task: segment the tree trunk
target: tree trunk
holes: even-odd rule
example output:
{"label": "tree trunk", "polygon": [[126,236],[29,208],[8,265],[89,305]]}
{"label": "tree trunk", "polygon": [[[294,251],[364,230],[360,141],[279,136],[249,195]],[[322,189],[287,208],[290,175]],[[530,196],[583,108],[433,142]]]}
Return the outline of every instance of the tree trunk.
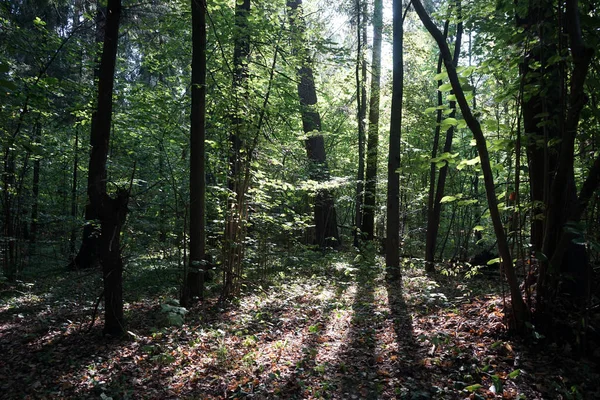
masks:
{"label": "tree trunk", "polygon": [[[37,240],[38,217],[39,195],[40,171],[40,158],[36,157],[33,162],[32,192],[31,219],[29,231],[29,240],[30,244],[35,244]],[[41,126],[38,121],[35,126],[35,133],[33,139],[33,143],[39,144],[41,135]],[[29,249],[33,249],[31,245]]]}
{"label": "tree trunk", "polygon": [[190,118],[191,125],[190,132],[190,240],[189,244],[190,248],[188,269],[181,300],[182,306],[188,306],[195,299],[203,299],[206,251],[205,240],[205,125],[206,91],[206,5],[205,0],[191,0],[192,18],[192,44],[193,48],[192,59],[191,105]]}
{"label": "tree trunk", "polygon": [[[439,217],[436,224],[434,210],[435,206],[436,170],[436,165],[432,162],[430,166],[427,217],[426,245],[425,254],[425,268],[427,273],[431,273],[435,272],[435,268],[434,264],[435,258],[435,251],[437,240],[437,236],[439,228]],[[438,109],[436,113],[436,125],[432,150],[432,159],[436,158],[439,145],[439,141],[441,129],[442,114],[442,110]],[[438,88],[443,84],[442,80],[438,80],[437,85],[437,106],[440,107],[443,105],[443,98],[442,93]],[[442,66],[443,62],[441,54],[438,56],[437,74],[442,73]],[[449,19],[447,19],[444,25],[443,36],[447,38],[449,26]]]}
{"label": "tree trunk", "polygon": [[222,298],[227,298],[238,293],[241,277],[246,225],[246,191],[244,175],[244,155],[241,150],[248,151],[248,132],[250,125],[247,121],[249,108],[248,85],[249,72],[248,67],[250,48],[250,40],[248,28],[248,21],[251,5],[250,0],[236,1],[235,16],[233,66],[233,86],[235,109],[231,117],[232,131],[229,138],[230,144],[228,187],[230,192],[227,202],[227,208],[223,248],[224,258],[224,280],[222,292]]}
{"label": "tree trunk", "polygon": [[361,15],[366,17],[366,2],[360,0],[356,0],[357,36],[357,55],[355,76],[356,74],[357,104],[358,146],[358,164],[356,193],[355,214],[354,241],[354,245],[358,247],[361,236],[360,231],[362,224],[364,190],[365,168],[365,129],[366,107],[366,77],[367,69],[366,60],[364,54],[364,49],[366,45],[366,29],[365,18],[361,19]]}
{"label": "tree trunk", "polygon": [[118,43],[118,37],[121,9],[121,0],[108,0],[107,9],[106,25],[103,49],[99,71],[97,108],[92,119],[97,122],[92,125],[90,142],[92,146],[88,171],[88,198],[91,212],[98,217],[100,225],[100,235],[98,239],[98,255],[102,266],[104,285],[105,315],[104,322],[104,334],[120,335],[124,331],[122,285],[123,263],[121,257],[120,239],[121,231],[127,215],[128,191],[123,189],[118,190],[116,198],[112,198],[108,195],[106,187],[106,164],[108,155],[111,130],[112,112],[112,100]]}
{"label": "tree trunk", "polygon": [[443,58],[450,82],[463,116],[475,139],[483,174],[490,214],[498,244],[498,248],[504,272],[508,282],[511,295],[513,316],[515,329],[519,331],[524,331],[529,315],[523,299],[521,295],[508,244],[500,216],[488,151],[484,134],[478,121],[472,113],[459,81],[449,48],[442,34],[435,25],[419,0],[413,0],[412,4],[424,25],[437,43]]}
{"label": "tree trunk", "polygon": [[[312,68],[309,55],[302,54],[302,65],[298,70],[299,83],[298,88],[302,115],[303,131],[309,136],[305,143],[308,158],[311,163],[309,174],[312,179],[320,183],[326,182],[329,178],[329,173],[327,165],[324,139],[321,133],[321,120],[320,115],[316,108],[317,98]],[[316,192],[314,203],[314,217],[316,236],[316,244],[322,248],[329,247],[337,247],[340,243],[337,225],[337,219],[333,195],[329,189],[319,188]],[[293,38],[296,48],[296,53],[306,53],[306,49],[300,49],[300,43],[304,35],[305,28],[301,10],[302,0],[287,0],[287,7],[291,9],[290,24],[297,37]]]}
{"label": "tree trunk", "polygon": [[382,33],[383,29],[383,9],[382,0],[375,0],[373,14],[373,41],[369,114],[369,119],[365,187],[362,228],[361,229],[367,240],[374,240],[374,234],[376,202],[376,194],[378,163],[379,129],[379,114],[380,92],[381,68]]}
{"label": "tree trunk", "polygon": [[396,279],[400,277],[399,258],[399,235],[400,221],[399,176],[401,135],[403,88],[403,78],[404,74],[403,65],[403,4],[402,0],[393,0],[393,74],[390,132],[388,164],[387,205],[387,222],[386,233],[387,237],[386,250],[386,267],[389,279]]}

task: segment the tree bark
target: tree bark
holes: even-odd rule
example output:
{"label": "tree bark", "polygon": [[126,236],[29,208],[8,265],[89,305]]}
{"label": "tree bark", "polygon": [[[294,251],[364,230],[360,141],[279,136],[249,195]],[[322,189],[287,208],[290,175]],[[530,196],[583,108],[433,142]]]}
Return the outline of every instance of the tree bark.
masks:
{"label": "tree bark", "polygon": [[121,0],[108,0],[105,35],[98,80],[98,100],[93,119],[97,122],[92,125],[90,142],[92,146],[88,171],[88,186],[87,190],[90,209],[98,218],[100,226],[100,235],[98,239],[98,254],[102,267],[104,286],[105,311],[103,333],[117,335],[124,332],[122,285],[123,263],[121,257],[120,237],[122,227],[126,220],[129,192],[124,189],[119,189],[115,198],[111,198],[107,193],[106,176],[106,164],[108,155],[111,130],[112,112],[112,100],[118,44],[118,37],[121,9]]}
{"label": "tree bark", "polygon": [[[435,258],[435,251],[439,226],[439,218],[436,222],[434,211],[435,206],[436,170],[436,165],[432,162],[430,166],[428,198],[427,215],[426,247],[425,252],[425,268],[427,273],[435,273],[435,268],[434,264]],[[434,138],[432,150],[432,159],[436,159],[438,149],[441,130],[442,110],[438,109],[436,112],[436,125],[434,134]],[[437,104],[440,108],[443,104],[443,98],[442,93],[439,89],[443,82],[442,80],[438,80],[437,85]],[[441,53],[438,58],[438,63],[436,71],[439,75],[442,71],[443,62]],[[444,38],[447,38],[449,26],[449,19],[447,19],[444,25],[443,34]]]}
{"label": "tree bark", "polygon": [[374,240],[374,235],[376,200],[376,194],[378,163],[379,129],[379,115],[380,93],[381,69],[381,56],[383,24],[383,9],[382,0],[375,0],[373,12],[373,41],[371,75],[368,135],[364,201],[363,214],[362,229],[361,229],[367,240]]}
{"label": "tree bark", "polygon": [[390,131],[389,138],[387,198],[387,220],[386,233],[387,237],[386,248],[386,267],[389,279],[400,279],[399,247],[400,211],[399,186],[400,152],[402,115],[403,83],[404,72],[403,67],[403,0],[393,0],[393,74]]}
{"label": "tree bark", "polygon": [[[298,70],[298,91],[301,107],[303,130],[308,136],[305,143],[308,158],[311,164],[309,173],[311,178],[317,182],[324,183],[329,179],[329,173],[327,165],[324,139],[321,133],[321,120],[319,112],[316,108],[317,98],[312,68],[309,55],[302,54],[302,66]],[[337,218],[333,195],[329,189],[319,188],[316,192],[314,203],[314,217],[316,237],[316,244],[322,248],[339,246],[340,242],[337,225]],[[305,29],[301,11],[302,0],[287,0],[287,7],[291,10],[290,23],[292,29],[296,34],[293,39],[298,53],[306,53],[306,49],[301,49],[299,44],[303,38]]]}
{"label": "tree bark", "polygon": [[182,306],[189,306],[194,299],[203,299],[206,251],[205,226],[205,121],[206,97],[206,0],[191,0],[192,18],[192,64],[190,126],[190,238],[189,244],[190,248],[188,269],[181,300]]}
{"label": "tree bark", "polygon": [[[366,16],[366,2],[360,0],[356,0],[357,36],[357,55],[355,76],[356,74],[357,106],[358,144],[358,164],[356,193],[355,214],[354,241],[354,245],[358,246],[361,238],[361,234],[360,230],[362,225],[363,209],[365,169],[365,133],[366,103],[367,92],[366,91],[366,82],[367,66],[364,54],[364,49],[366,45],[366,26],[365,22]],[[361,20],[361,16],[365,17]]]}

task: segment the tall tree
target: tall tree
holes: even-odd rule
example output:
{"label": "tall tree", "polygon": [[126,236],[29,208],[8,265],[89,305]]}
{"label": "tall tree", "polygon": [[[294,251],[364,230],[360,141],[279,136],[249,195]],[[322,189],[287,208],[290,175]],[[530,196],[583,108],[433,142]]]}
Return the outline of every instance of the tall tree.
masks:
{"label": "tall tree", "polygon": [[[293,44],[296,53],[301,55],[301,65],[297,72],[299,80],[298,87],[298,93],[300,100],[303,128],[308,137],[305,141],[305,145],[308,158],[311,163],[310,167],[310,178],[319,183],[325,183],[329,178],[329,172],[326,160],[325,142],[321,130],[321,117],[316,107],[317,103],[317,97],[311,59],[306,48],[300,48],[305,36],[305,24],[302,13],[302,0],[287,0],[287,6],[291,12],[289,18],[293,36]],[[316,236],[316,244],[322,247],[337,247],[340,242],[337,225],[336,211],[332,192],[326,188],[317,188],[314,202],[314,217]]]}
{"label": "tall tree", "polygon": [[355,69],[357,112],[358,138],[358,164],[356,194],[355,213],[354,245],[358,247],[361,234],[360,230],[362,226],[364,190],[365,166],[365,124],[367,105],[366,101],[367,95],[366,86],[367,68],[367,64],[365,56],[365,50],[367,43],[366,16],[366,1],[356,0],[355,3],[356,28],[357,46],[357,56]]}
{"label": "tall tree", "polygon": [[362,226],[362,231],[368,240],[373,240],[374,235],[376,200],[377,173],[378,167],[379,125],[380,84],[381,78],[381,57],[383,25],[383,9],[382,0],[375,0],[373,11],[373,39],[369,109],[368,141],[367,145],[364,206]]}
{"label": "tall tree", "polygon": [[188,268],[181,300],[181,305],[188,306],[193,299],[203,299],[206,251],[205,226],[205,138],[206,80],[206,0],[191,0],[192,18],[192,65],[190,127],[190,224],[189,232],[190,236],[190,248]]}
{"label": "tall tree", "polygon": [[387,198],[387,221],[386,232],[387,236],[386,251],[386,266],[390,278],[394,279],[400,276],[399,260],[400,200],[399,170],[400,166],[400,150],[402,127],[402,105],[404,85],[403,46],[404,35],[403,20],[403,0],[393,0],[393,70],[392,97],[389,140]]}
{"label": "tall tree", "polygon": [[249,98],[248,85],[249,71],[248,67],[250,51],[250,34],[248,30],[248,23],[251,5],[250,0],[241,0],[236,2],[235,11],[234,34],[233,69],[232,86],[234,98],[234,107],[231,117],[231,132],[229,138],[229,160],[228,183],[229,195],[227,201],[227,209],[223,249],[224,257],[224,272],[223,299],[239,292],[242,272],[242,264],[247,215],[246,199],[247,183],[244,177],[244,156],[248,154],[247,142],[248,130],[251,125],[248,121],[249,113]]}
{"label": "tall tree", "polygon": [[120,241],[121,230],[125,222],[128,210],[129,191],[124,188],[119,188],[114,199],[107,191],[107,173],[106,168],[111,132],[114,78],[117,55],[121,9],[121,0],[108,0],[107,7],[106,27],[104,37],[104,42],[99,70],[97,107],[93,117],[95,121],[91,129],[91,153],[89,162],[87,191],[89,203],[100,224],[100,235],[98,239],[98,252],[103,274],[105,308],[104,321],[104,333],[115,335],[120,334],[124,331],[122,282],[123,266]]}

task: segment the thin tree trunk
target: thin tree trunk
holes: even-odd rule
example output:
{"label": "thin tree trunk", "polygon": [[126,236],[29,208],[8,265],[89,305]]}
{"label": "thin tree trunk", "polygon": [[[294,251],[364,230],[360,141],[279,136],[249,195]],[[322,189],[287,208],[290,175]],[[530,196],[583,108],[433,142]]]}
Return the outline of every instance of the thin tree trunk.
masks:
{"label": "thin tree trunk", "polygon": [[73,150],[74,155],[73,162],[72,182],[71,193],[71,212],[72,226],[69,244],[70,244],[70,251],[69,253],[70,257],[74,257],[75,253],[76,241],[77,230],[75,226],[75,221],[77,221],[77,215],[78,211],[77,202],[78,198],[77,194],[78,182],[79,154],[79,130],[77,127],[75,138]]}
{"label": "thin tree trunk", "polygon": [[400,200],[399,175],[402,115],[403,83],[404,72],[403,67],[403,4],[402,0],[393,0],[393,74],[390,130],[388,163],[387,206],[387,222],[386,233],[387,237],[386,250],[386,268],[390,279],[396,279],[400,277],[399,258]]}
{"label": "thin tree trunk", "polygon": [[[430,166],[428,199],[427,216],[426,247],[425,254],[425,268],[427,273],[431,273],[435,272],[434,262],[435,260],[435,251],[439,226],[439,218],[436,225],[434,216],[436,177],[436,170],[437,166],[432,162]],[[441,108],[436,111],[436,125],[432,150],[432,159],[436,158],[439,145],[439,141],[441,129],[442,113],[443,110]],[[440,78],[437,83],[437,104],[438,108],[443,105],[443,98],[442,93],[439,89],[443,82]],[[436,73],[438,74],[442,73],[442,57],[440,53]],[[447,19],[444,25],[443,36],[447,38],[449,26],[449,19]]]}
{"label": "thin tree trunk", "polygon": [[383,9],[382,0],[375,0],[373,14],[373,41],[369,114],[369,120],[365,185],[362,230],[367,240],[374,240],[376,200],[376,194],[378,163],[379,129],[380,79],[381,81],[381,57],[383,22]]}
{"label": "thin tree trunk", "polygon": [[366,1],[356,0],[357,34],[357,55],[355,76],[356,74],[357,106],[358,144],[358,164],[356,193],[355,214],[354,241],[354,245],[358,247],[361,234],[360,229],[362,224],[365,170],[365,129],[366,107],[366,74],[367,69],[366,60],[364,54],[364,48],[366,44],[366,25],[364,19],[361,19],[361,15],[365,16]]}
{"label": "thin tree trunk", "polygon": [[246,122],[248,118],[248,80],[249,76],[248,65],[250,50],[250,39],[248,29],[248,21],[251,5],[250,0],[236,1],[235,16],[233,67],[233,90],[235,98],[235,106],[234,113],[231,118],[232,130],[230,137],[230,149],[228,186],[230,193],[227,202],[227,210],[223,248],[224,258],[224,282],[222,292],[222,298],[227,298],[236,294],[241,276],[241,272],[246,225],[246,215],[243,155],[241,149],[246,151],[248,131],[250,124]]}
{"label": "thin tree trunk", "polygon": [[203,299],[206,251],[205,226],[205,126],[206,92],[206,7],[205,0],[191,0],[192,16],[192,44],[193,48],[192,59],[191,105],[190,116],[191,127],[190,132],[190,225],[189,260],[188,269],[181,300],[181,305],[188,306],[194,299]]}

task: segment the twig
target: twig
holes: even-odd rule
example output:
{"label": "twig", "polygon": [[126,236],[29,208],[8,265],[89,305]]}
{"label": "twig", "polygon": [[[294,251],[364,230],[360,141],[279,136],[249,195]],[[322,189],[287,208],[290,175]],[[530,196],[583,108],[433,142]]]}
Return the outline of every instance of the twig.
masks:
{"label": "twig", "polygon": [[97,314],[97,313],[99,306],[101,300],[104,295],[104,290],[103,290],[98,297],[97,301],[96,302],[92,316],[92,319],[86,333],[89,333],[93,327]]}

